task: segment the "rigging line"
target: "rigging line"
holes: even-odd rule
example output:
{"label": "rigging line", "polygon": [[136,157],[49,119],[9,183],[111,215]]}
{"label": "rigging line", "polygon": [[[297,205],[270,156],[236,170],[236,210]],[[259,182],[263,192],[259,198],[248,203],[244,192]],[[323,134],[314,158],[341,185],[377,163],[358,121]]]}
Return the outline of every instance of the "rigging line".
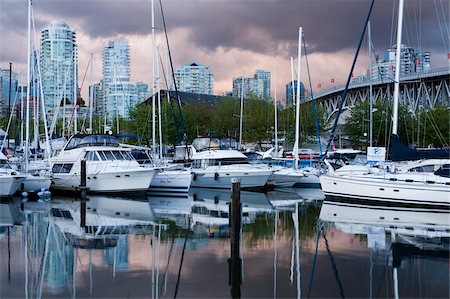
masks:
{"label": "rigging line", "polygon": [[[178,91],[175,77],[172,58],[170,49],[169,42],[166,25],[162,2],[163,1],[159,0],[161,13],[163,24],[166,41],[168,51],[171,70],[177,101],[181,127],[183,135],[183,141],[187,141],[187,139],[184,122],[181,107],[181,100]],[[180,144],[181,142],[180,137],[178,132],[177,130],[178,140]]]}
{"label": "rigging line", "polygon": [[435,9],[438,22],[441,36],[445,51],[446,52],[448,53],[447,46],[445,40],[444,33],[442,29],[441,23],[437,6],[436,1],[437,0],[432,1],[434,2]]}
{"label": "rigging line", "polygon": [[310,298],[314,280],[314,276],[316,265],[317,258],[318,254],[318,247],[320,238],[321,230],[323,229],[324,223],[319,220],[317,224],[318,229],[317,231],[317,235],[315,247],[315,252],[312,266],[310,278],[310,282],[308,291],[308,295],[307,298]]}
{"label": "rigging line", "polygon": [[375,0],[372,0],[368,14],[365,22],[363,31],[361,35],[358,47],[349,73],[348,76],[345,88],[343,93],[342,98],[339,104],[339,108],[338,113],[336,116],[335,121],[326,146],[325,152],[322,157],[324,160],[327,154],[327,153],[331,146],[331,143],[335,135],[335,133],[337,126],[340,114],[341,114],[348,91],[349,86],[358,56],[366,31],[368,22],[375,2]]}
{"label": "rigging line", "polygon": [[337,281],[339,288],[341,298],[345,298],[343,287],[341,282],[339,278],[339,275],[334,258],[329,248],[329,244],[327,239],[326,236],[325,232],[322,227],[324,240],[325,240],[326,249],[329,257],[332,264],[333,272]]}
{"label": "rigging line", "polygon": [[183,246],[180,264],[178,272],[177,279],[174,296],[173,298],[175,299],[177,296],[181,276],[181,272],[183,263],[186,246],[189,234],[190,232],[191,220],[189,217],[188,225],[188,229],[186,230],[184,243]]}
{"label": "rigging line", "polygon": [[[449,30],[448,26],[444,26],[444,28],[445,28],[447,32],[447,37],[448,35],[450,39],[450,28]],[[442,22],[445,24],[447,24],[446,16],[445,13],[443,13],[443,15],[442,16],[444,21]],[[442,12],[444,12],[444,9],[442,2],[442,0],[440,1],[441,7]]]}
{"label": "rigging line", "polygon": [[439,140],[443,146],[447,146],[448,148],[448,145],[443,136],[441,131],[440,131],[437,123],[433,116],[432,111],[431,113],[430,111],[429,116],[427,112],[426,115],[430,120],[431,125],[432,125]]}
{"label": "rigging line", "polygon": [[[158,56],[159,56],[164,79],[164,81],[166,85],[166,91],[168,96],[169,102],[174,120],[174,123],[177,136],[179,137],[179,131],[178,124],[176,121],[176,113],[173,107],[172,101],[170,99],[170,93],[169,89],[170,89],[168,80],[166,74],[165,68],[162,66],[164,65],[162,61],[161,53],[159,52],[158,51]],[[176,86],[176,83],[173,84]],[[168,72],[170,71],[168,70],[167,70]],[[169,51],[168,52],[169,54]]]}
{"label": "rigging line", "polygon": [[[72,123],[75,111],[78,104],[78,98],[77,96],[74,100],[74,105],[69,123],[67,127],[67,137],[69,137],[71,123]],[[85,71],[80,89],[81,90],[82,90],[87,73],[88,70],[91,62],[91,58],[90,57]],[[76,52],[74,52],[74,55],[76,55]],[[75,65],[74,63],[74,67],[75,69]],[[75,60],[75,57],[74,58]],[[75,81],[75,78],[74,79]]]}
{"label": "rigging line", "polygon": [[316,107],[313,92],[312,82],[311,78],[309,65],[308,60],[306,43],[303,31],[302,33],[305,56],[305,59],[306,63],[308,76],[310,85],[311,97],[313,109],[314,118],[315,122],[315,127],[319,145],[320,156],[322,154],[322,150],[320,134],[318,122]]}
{"label": "rigging line", "polygon": [[396,1],[394,0],[393,2],[392,11],[391,26],[390,41],[389,45],[391,46],[393,45],[394,33],[394,24],[396,16],[395,11],[395,7],[396,7],[395,3]]}

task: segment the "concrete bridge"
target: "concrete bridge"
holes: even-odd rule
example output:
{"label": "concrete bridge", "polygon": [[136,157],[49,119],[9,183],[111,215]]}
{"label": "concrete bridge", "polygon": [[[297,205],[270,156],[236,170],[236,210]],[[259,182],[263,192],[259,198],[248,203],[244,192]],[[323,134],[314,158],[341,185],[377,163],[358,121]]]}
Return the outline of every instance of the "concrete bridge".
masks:
{"label": "concrete bridge", "polygon": [[[412,112],[416,112],[421,107],[428,108],[432,108],[438,103],[448,106],[450,106],[450,67],[432,70],[427,73],[400,77],[400,92],[399,103],[408,106]],[[335,116],[339,108],[339,103],[346,85],[338,86],[315,95],[316,103],[325,109],[329,120]],[[346,101],[343,107],[344,110],[348,110],[360,101],[369,101],[369,80],[360,82],[350,83]],[[391,80],[382,80],[372,81],[372,92],[374,101],[383,100],[393,101],[394,79]]]}

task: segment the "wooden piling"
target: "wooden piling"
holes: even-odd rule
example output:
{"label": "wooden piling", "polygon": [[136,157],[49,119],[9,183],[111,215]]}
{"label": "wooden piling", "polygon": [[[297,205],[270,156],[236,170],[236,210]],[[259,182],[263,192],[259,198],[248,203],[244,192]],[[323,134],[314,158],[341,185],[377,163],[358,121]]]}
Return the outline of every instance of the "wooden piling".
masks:
{"label": "wooden piling", "polygon": [[82,159],[84,160],[81,160],[81,173],[80,192],[80,197],[81,195],[80,202],[80,227],[85,227],[86,223],[86,197],[87,189],[86,185],[87,183],[86,164],[86,160]]}
{"label": "wooden piling", "polygon": [[239,179],[234,178],[232,179],[231,196],[231,201],[229,217],[230,235],[231,253],[231,257],[229,261],[229,277],[231,288],[231,298],[241,298],[241,293],[240,286],[242,281],[241,272],[240,245],[241,218],[240,187],[240,183]]}

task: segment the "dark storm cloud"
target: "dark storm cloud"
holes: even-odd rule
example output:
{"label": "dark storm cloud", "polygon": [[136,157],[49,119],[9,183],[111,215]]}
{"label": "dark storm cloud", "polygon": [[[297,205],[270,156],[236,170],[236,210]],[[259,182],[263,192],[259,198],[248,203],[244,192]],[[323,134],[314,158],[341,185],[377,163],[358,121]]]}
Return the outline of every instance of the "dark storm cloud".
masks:
{"label": "dark storm cloud", "polygon": [[[287,57],[296,53],[298,27],[302,25],[310,52],[333,53],[338,51],[356,48],[371,1],[367,0],[265,0],[232,1],[228,0],[195,0],[187,1],[163,0],[169,34],[172,30],[182,28],[187,31],[189,40],[199,47],[208,51],[214,51],[219,48],[230,49],[235,48],[268,55],[282,55]],[[83,33],[95,38],[132,34],[149,34],[151,22],[150,15],[150,0],[77,0],[34,0],[33,5],[37,23],[35,29],[40,30],[53,20],[61,20],[82,28]],[[450,5],[447,0],[406,0],[405,5],[405,29],[404,42],[413,46],[421,43],[424,49],[444,49],[449,47],[448,36]],[[389,47],[395,39],[392,33],[393,16],[396,16],[398,1],[392,0],[376,0],[372,18],[372,27],[374,46],[380,51]],[[2,31],[26,29],[26,1],[2,0],[0,25]],[[155,0],[156,27],[161,27],[161,21],[159,3]],[[439,28],[437,10],[442,24]],[[441,36],[442,25],[446,35]]]}

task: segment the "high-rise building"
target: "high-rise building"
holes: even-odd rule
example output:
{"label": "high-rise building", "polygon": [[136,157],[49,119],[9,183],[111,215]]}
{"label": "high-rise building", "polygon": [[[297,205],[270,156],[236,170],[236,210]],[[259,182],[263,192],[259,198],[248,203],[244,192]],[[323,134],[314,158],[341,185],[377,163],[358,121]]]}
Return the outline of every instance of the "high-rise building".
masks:
{"label": "high-rise building", "polygon": [[52,22],[48,27],[42,30],[41,35],[41,50],[40,55],[41,75],[42,79],[44,100],[47,111],[52,110],[60,105],[64,97],[68,102],[73,103],[78,94],[78,74],[76,37],[76,33],[70,29],[66,23],[62,22]]}
{"label": "high-rise building", "polygon": [[[400,65],[401,69],[400,76],[404,76],[409,75],[428,72],[430,68],[430,52],[420,52],[420,50],[402,44],[400,51]],[[395,60],[397,44],[385,52],[376,56],[376,63],[373,63],[371,67],[372,71],[372,80],[394,80],[395,72]]]}
{"label": "high-rise building", "polygon": [[130,49],[127,41],[110,41],[108,45],[103,50],[102,59],[103,69],[103,77],[104,105],[106,108],[107,117],[112,120],[117,116],[128,117],[130,108],[134,107],[138,101],[137,90],[136,83],[130,82],[130,76],[131,72],[130,63]]}
{"label": "high-rise building", "polygon": [[149,91],[148,84],[142,82],[138,82],[136,83],[138,99],[138,103],[141,103],[145,101],[150,95],[149,96]]}
{"label": "high-rise building", "polygon": [[98,115],[102,117],[104,116],[106,107],[105,106],[105,102],[104,87],[103,80],[100,80],[100,82],[95,84],[92,86],[90,86],[90,94],[92,91],[93,95],[92,97],[93,101],[93,112]]}
{"label": "high-rise building", "polygon": [[18,90],[18,84],[17,75],[12,72],[11,75],[11,93],[9,88],[10,84],[10,74],[9,69],[0,69],[0,103],[1,115],[6,116],[8,115],[8,108],[13,107],[16,97],[18,100],[18,96],[15,95]]}
{"label": "high-rise building", "polygon": [[212,95],[214,92],[214,78],[213,74],[210,69],[206,66],[196,62],[188,62],[175,70],[175,80],[179,91],[201,94],[205,94]]}
{"label": "high-rise building", "polygon": [[250,94],[259,97],[265,98],[269,98],[271,90],[270,87],[270,72],[261,70],[256,70],[254,77],[239,77],[233,78],[233,89],[232,93],[233,97],[241,98],[242,86],[243,81],[243,94],[244,98],[248,98]]}
{"label": "high-rise building", "polygon": [[[296,100],[297,86],[297,79],[286,84],[286,107],[289,107],[294,105]],[[303,99],[305,96],[305,90],[304,86],[302,82],[300,82],[300,99]],[[292,82],[294,86],[294,91],[292,91]]]}
{"label": "high-rise building", "polygon": [[254,79],[261,79],[263,83],[262,91],[261,96],[265,98],[270,98],[271,94],[271,74],[269,71],[265,71],[259,69],[255,71]]}

